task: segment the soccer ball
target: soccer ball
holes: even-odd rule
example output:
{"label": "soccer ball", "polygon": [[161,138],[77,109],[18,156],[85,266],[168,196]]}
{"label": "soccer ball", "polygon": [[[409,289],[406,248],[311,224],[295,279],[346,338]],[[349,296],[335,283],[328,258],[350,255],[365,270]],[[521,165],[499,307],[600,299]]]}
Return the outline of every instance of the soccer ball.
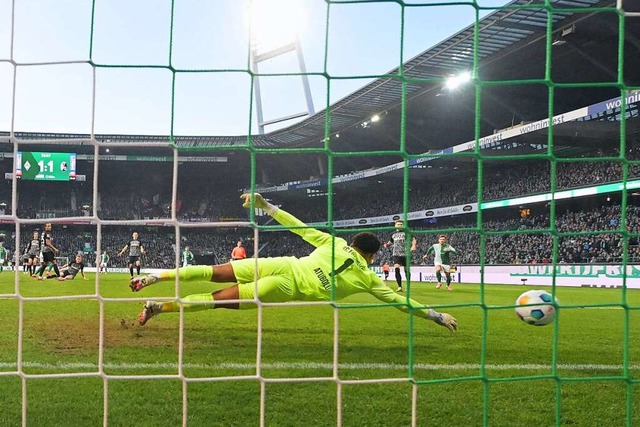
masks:
{"label": "soccer ball", "polygon": [[[517,316],[526,323],[536,326],[542,326],[550,324],[554,321],[556,314],[556,309],[553,305],[553,296],[545,290],[530,290],[522,294],[517,298],[515,310]],[[556,298],[554,303],[559,304]]]}

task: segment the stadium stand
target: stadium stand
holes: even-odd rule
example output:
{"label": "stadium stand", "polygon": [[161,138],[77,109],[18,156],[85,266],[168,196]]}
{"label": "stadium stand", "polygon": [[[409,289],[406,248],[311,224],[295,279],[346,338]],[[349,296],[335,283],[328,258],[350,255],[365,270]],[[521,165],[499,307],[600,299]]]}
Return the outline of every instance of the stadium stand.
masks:
{"label": "stadium stand", "polygon": [[[458,47],[472,44],[474,30],[472,26],[404,64],[405,75],[417,79],[406,85],[406,152],[411,156],[437,152],[475,138],[474,113],[467,107],[476,101],[473,91],[443,94],[441,76],[455,72],[461,62],[472,63],[472,56],[461,57]],[[102,144],[114,144],[113,154],[126,153],[127,161],[106,160],[100,170],[96,212],[102,220],[152,220],[170,217],[172,161],[130,160],[143,155],[170,156],[169,137],[134,135],[94,135]],[[237,171],[250,169],[245,137],[171,136],[178,148],[215,147],[221,162],[180,162],[176,218],[186,223],[247,219],[246,213],[236,201],[241,189],[250,187],[250,176],[238,176]],[[556,190],[621,181],[624,162],[611,159],[618,155],[620,107],[591,110],[577,121],[555,125],[553,154],[557,157]],[[395,79],[378,79],[331,107],[330,135],[341,132],[340,143],[331,146],[337,152],[399,149],[402,85]],[[538,59],[546,50],[545,27],[521,29],[522,22],[530,22],[532,12],[525,9],[516,12],[498,11],[491,17],[494,27],[481,30],[478,76],[482,81],[543,78],[544,72]],[[508,141],[493,140],[481,146],[484,157],[483,201],[550,192],[550,161],[537,158],[523,162],[490,159],[493,154],[547,154],[547,127],[540,127]],[[602,81],[610,77],[606,70],[617,64],[615,37],[588,37],[591,28],[618,29],[614,15],[565,11],[553,15],[554,34],[573,24],[579,27],[568,46],[553,46],[554,72],[572,82]],[[408,211],[478,202],[476,158],[442,157],[410,168]],[[93,210],[93,161],[78,160],[78,171],[85,181],[53,183],[18,182],[16,215],[27,220],[89,215]],[[499,86],[487,85],[482,88],[483,120],[478,124],[480,135],[488,138],[514,126],[531,124],[548,116],[548,88],[541,84]],[[402,169],[382,175],[333,186],[333,220],[402,213]],[[327,159],[322,153],[256,155],[256,184],[267,186],[327,177]],[[251,138],[255,147],[320,147],[327,123],[325,110],[289,128]],[[308,222],[327,220],[327,185],[267,195]],[[486,263],[543,262],[549,254],[514,235],[493,236],[495,251],[487,253]],[[561,114],[621,95],[614,86],[554,90],[554,114]],[[224,262],[230,244],[239,238],[251,240],[251,229],[189,235],[184,242],[210,256],[212,262]],[[513,227],[540,228],[549,223],[545,206],[536,204],[533,218],[515,218],[512,210],[500,210],[485,216],[484,227],[505,231]],[[404,160],[399,154],[382,153],[370,156],[334,156],[333,175],[343,175]],[[588,242],[587,252],[567,248],[558,261],[571,262],[616,259],[621,255],[605,234]],[[33,150],[40,149],[34,142],[42,139],[42,150],[58,139],[71,150],[88,157],[94,149],[81,143],[91,135],[16,132],[15,137],[31,141]],[[175,248],[155,247],[171,240],[160,227],[140,229],[149,246],[148,266],[173,266]],[[613,209],[611,203],[594,197],[581,200],[571,211],[566,207],[557,222],[566,224],[567,229],[580,226],[580,218],[602,215],[602,210]],[[627,112],[626,161],[640,160],[638,102],[631,102]],[[629,23],[624,54],[625,70],[621,80],[630,87],[637,84],[638,55],[634,55],[634,26]],[[264,255],[303,251],[287,241],[286,233],[263,233],[260,249]],[[477,235],[450,236],[462,250],[464,263],[478,262]],[[0,210],[4,204],[6,214],[12,213],[11,179],[0,183]],[[87,240],[61,236],[74,228],[70,226],[60,235],[65,253],[83,248]],[[105,249],[114,251],[129,234],[128,230],[111,235],[104,232]],[[12,153],[6,152],[0,165],[7,178],[13,171]],[[465,225],[466,217],[438,218],[437,225]],[[167,141],[167,149],[137,148],[136,143]],[[640,178],[640,164],[627,164],[629,178]],[[89,232],[90,247],[95,246],[95,226],[79,229],[82,236]],[[384,117],[374,126],[361,126],[376,112]],[[436,225],[411,223],[420,232]],[[8,132],[0,132],[0,143],[9,142]],[[539,245],[548,245],[550,238],[541,234]],[[591,0],[582,2],[585,8],[602,3]],[[635,196],[629,198],[630,210],[638,206]],[[189,151],[189,156],[208,156],[200,151]],[[11,224],[6,224],[5,235],[11,236]],[[562,158],[585,160],[562,162]]]}

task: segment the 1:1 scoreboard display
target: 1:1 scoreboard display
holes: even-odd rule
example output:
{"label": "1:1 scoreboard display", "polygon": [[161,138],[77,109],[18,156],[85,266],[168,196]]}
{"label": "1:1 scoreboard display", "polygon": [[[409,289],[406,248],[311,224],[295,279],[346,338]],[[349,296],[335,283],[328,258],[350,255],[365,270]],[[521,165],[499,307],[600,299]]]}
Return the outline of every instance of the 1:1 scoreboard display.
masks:
{"label": "1:1 scoreboard display", "polygon": [[15,169],[16,177],[26,180],[65,181],[76,179],[76,153],[48,152],[18,152],[15,163]]}

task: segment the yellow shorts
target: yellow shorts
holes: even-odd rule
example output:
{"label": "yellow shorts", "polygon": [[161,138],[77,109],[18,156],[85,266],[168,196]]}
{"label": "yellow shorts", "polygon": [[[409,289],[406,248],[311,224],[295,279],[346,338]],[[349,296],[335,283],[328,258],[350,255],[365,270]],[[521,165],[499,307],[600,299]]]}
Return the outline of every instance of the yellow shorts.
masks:
{"label": "yellow shorts", "polygon": [[[265,302],[286,302],[299,299],[299,293],[296,286],[292,270],[292,263],[298,260],[294,257],[277,257],[271,258],[246,259],[235,261],[231,264],[235,276],[238,282],[239,294],[239,298],[245,300],[251,300],[255,299],[257,293],[258,300]],[[243,306],[246,304],[241,304],[241,308],[252,308]],[[256,274],[256,264],[258,269]]]}

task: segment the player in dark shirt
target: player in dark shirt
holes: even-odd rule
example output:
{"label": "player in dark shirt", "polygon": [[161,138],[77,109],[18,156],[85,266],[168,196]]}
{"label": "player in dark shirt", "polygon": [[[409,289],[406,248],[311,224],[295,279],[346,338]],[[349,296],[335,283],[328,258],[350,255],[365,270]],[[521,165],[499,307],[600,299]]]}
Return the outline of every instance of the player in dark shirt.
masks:
{"label": "player in dark shirt", "polygon": [[128,264],[131,278],[135,277],[133,271],[135,265],[138,277],[140,275],[141,263],[141,255],[145,253],[145,249],[139,240],[139,235],[137,232],[133,232],[131,241],[125,245],[119,253],[118,256],[122,256],[128,249],[129,253],[129,262]]}
{"label": "player in dark shirt", "polygon": [[39,263],[38,259],[40,254],[40,240],[38,231],[34,231],[32,240],[30,241],[25,249],[25,254],[27,258],[26,263],[28,272],[35,277],[37,266]]}
{"label": "player in dark shirt", "polygon": [[70,262],[62,267],[60,277],[57,279],[62,281],[67,280],[73,280],[79,272],[81,274],[84,280],[88,280],[84,273],[84,266],[83,259],[82,255],[77,254],[74,261]]}
{"label": "player in dark shirt", "polygon": [[[392,247],[392,260],[394,264],[395,277],[398,287],[397,292],[402,292],[402,284],[401,267],[403,267],[405,271],[405,275],[408,279],[410,271],[410,267],[407,263],[407,258],[411,259],[411,253],[407,257],[406,250],[406,234],[404,230],[404,222],[400,220],[395,222],[396,231],[392,235],[391,239],[383,245],[386,248],[390,246]],[[410,250],[411,252],[415,252],[417,243],[415,238],[412,238]]]}
{"label": "player in dark shirt", "polygon": [[51,233],[52,227],[51,222],[44,225],[44,230],[40,236],[40,240],[41,260],[40,267],[36,273],[38,280],[43,280],[43,275],[45,268],[49,265],[51,265],[55,273],[56,277],[60,275],[60,272],[55,259],[55,254],[60,251],[53,245]]}

